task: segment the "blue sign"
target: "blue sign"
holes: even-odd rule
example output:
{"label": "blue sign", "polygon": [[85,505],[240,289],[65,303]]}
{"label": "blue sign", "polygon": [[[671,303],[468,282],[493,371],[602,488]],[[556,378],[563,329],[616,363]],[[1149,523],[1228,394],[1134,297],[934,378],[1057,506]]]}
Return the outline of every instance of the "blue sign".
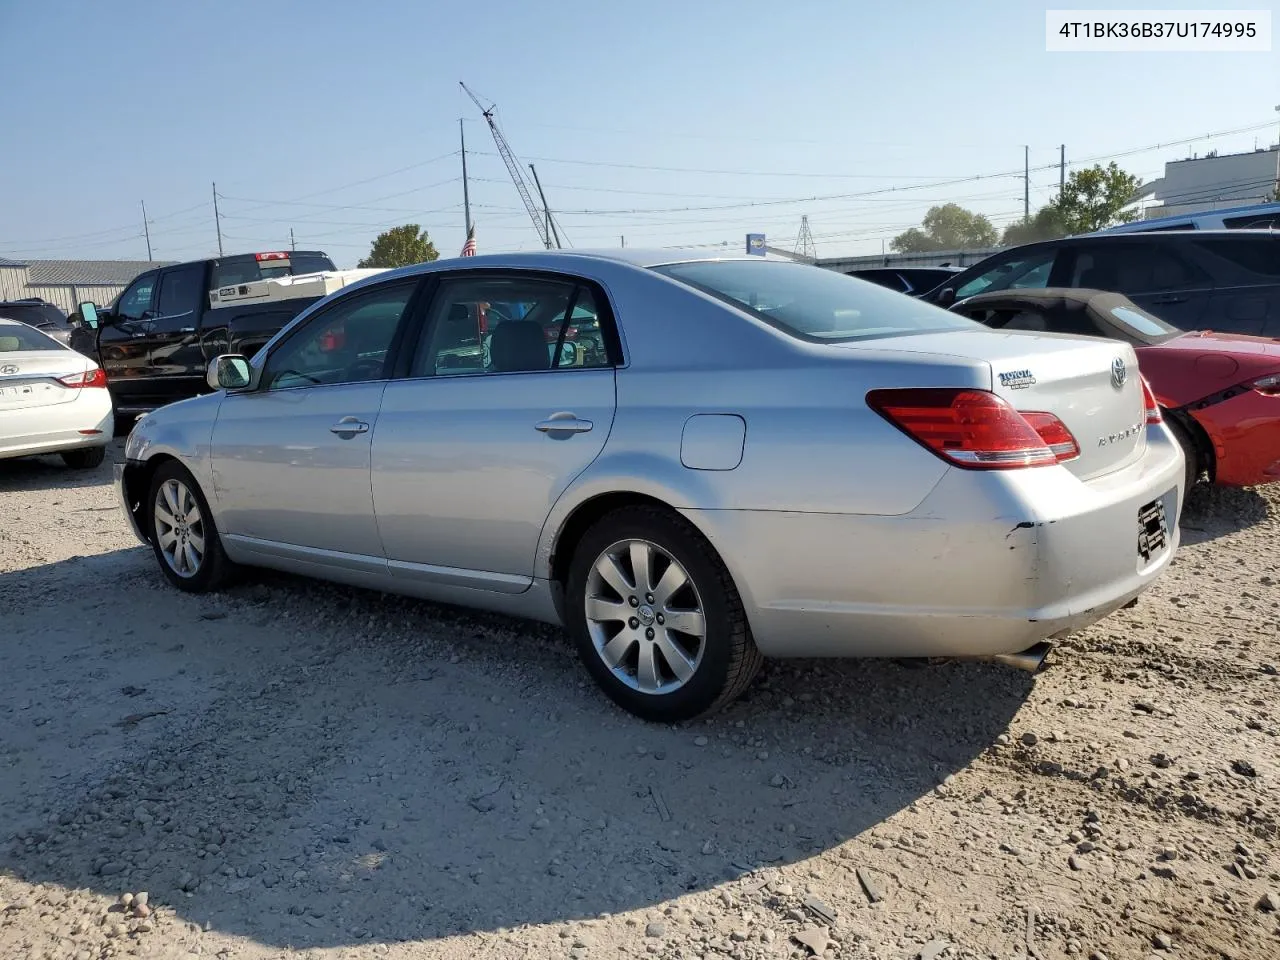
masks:
{"label": "blue sign", "polygon": [[750,255],[755,255],[766,256],[765,234],[746,234],[746,253]]}

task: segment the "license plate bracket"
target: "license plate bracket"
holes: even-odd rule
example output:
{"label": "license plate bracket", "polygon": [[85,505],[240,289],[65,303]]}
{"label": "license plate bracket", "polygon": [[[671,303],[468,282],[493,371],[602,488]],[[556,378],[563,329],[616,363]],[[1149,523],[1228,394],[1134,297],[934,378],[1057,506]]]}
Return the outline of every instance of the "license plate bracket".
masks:
{"label": "license plate bracket", "polygon": [[1137,552],[1144,562],[1148,562],[1168,546],[1169,538],[1169,528],[1163,499],[1157,499],[1140,508],[1137,515],[1138,525]]}

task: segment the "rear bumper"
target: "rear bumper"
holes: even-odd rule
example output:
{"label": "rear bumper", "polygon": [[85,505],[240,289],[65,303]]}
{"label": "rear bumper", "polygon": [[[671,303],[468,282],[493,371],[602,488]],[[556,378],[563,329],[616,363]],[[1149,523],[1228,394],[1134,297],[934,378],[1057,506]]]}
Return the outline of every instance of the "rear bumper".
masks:
{"label": "rear bumper", "polygon": [[0,459],[40,455],[97,446],[106,446],[113,437],[113,419],[110,399],[105,390],[85,390],[75,400],[26,410],[0,410]]}
{"label": "rear bumper", "polygon": [[[688,517],[706,533],[728,565],[743,598],[756,642],[766,656],[989,656],[1022,651],[1038,641],[1078,630],[1104,617],[1142,593],[1170,563],[1180,540],[1176,523],[1183,494],[1183,458],[1172,436],[1163,427],[1150,429],[1147,450],[1139,461],[1113,474],[1083,483],[1061,467],[990,473],[952,469],[916,510],[898,517],[741,511],[688,511]],[[1138,510],[1159,499],[1169,526],[1166,546],[1145,560],[1138,552]]]}
{"label": "rear bumper", "polygon": [[1252,486],[1280,480],[1280,396],[1267,396],[1252,390],[1225,401],[1189,413],[1204,429],[1214,445],[1214,483],[1227,486]]}

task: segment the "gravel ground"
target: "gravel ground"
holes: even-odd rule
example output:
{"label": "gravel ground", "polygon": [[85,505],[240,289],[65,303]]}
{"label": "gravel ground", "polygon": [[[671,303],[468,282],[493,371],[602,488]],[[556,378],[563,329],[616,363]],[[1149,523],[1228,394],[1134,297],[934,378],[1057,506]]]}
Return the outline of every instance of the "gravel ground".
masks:
{"label": "gravel ground", "polygon": [[1280,491],[1199,492],[1184,529],[1185,545],[1172,570],[1139,604],[1062,643],[1039,678],[985,663],[794,662],[770,664],[744,700],[712,721],[676,729],[645,725],[613,709],[588,681],[557,630],[269,574],[216,597],[193,598],[169,589],[116,510],[109,467],[74,475],[52,459],[0,464],[0,957],[94,960],[109,956],[277,958],[806,957],[1280,957],[1280,717],[1280,593],[1274,559],[1280,534]]}

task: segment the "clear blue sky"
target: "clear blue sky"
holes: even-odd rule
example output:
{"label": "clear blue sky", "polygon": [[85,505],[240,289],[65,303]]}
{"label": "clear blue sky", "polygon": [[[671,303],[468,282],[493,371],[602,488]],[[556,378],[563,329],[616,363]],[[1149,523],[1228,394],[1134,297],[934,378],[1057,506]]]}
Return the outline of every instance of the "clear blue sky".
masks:
{"label": "clear blue sky", "polygon": [[[456,254],[464,239],[457,118],[465,117],[480,252],[534,247],[538,241],[476,108],[457,88],[460,78],[498,106],[499,121],[518,156],[534,161],[567,236],[574,246],[706,244],[764,231],[772,244],[793,246],[802,214],[808,214],[821,254],[878,252],[882,241],[916,222],[931,203],[955,200],[1005,223],[1022,213],[1021,175],[865,197],[724,208],[753,201],[850,194],[1021,169],[1025,143],[1034,167],[1056,163],[1062,142],[1069,162],[1248,126],[1262,129],[1132,154],[1119,162],[1144,179],[1159,175],[1164,161],[1215,148],[1227,152],[1275,143],[1280,119],[1280,54],[1052,54],[1045,52],[1045,8],[1126,8],[1135,4],[987,0],[981,3],[730,0],[419,2],[85,2],[0,0],[5,93],[0,123],[0,257],[144,258],[139,201],[146,200],[156,258],[189,258],[216,252],[210,184],[218,184],[227,252],[281,247],[294,229],[299,247],[327,249],[341,265],[353,265],[381,228],[409,221],[425,226],[445,256]],[[1032,209],[1051,197],[1057,169],[1033,172]],[[1269,8],[1269,2],[1164,3],[1162,8]]]}

